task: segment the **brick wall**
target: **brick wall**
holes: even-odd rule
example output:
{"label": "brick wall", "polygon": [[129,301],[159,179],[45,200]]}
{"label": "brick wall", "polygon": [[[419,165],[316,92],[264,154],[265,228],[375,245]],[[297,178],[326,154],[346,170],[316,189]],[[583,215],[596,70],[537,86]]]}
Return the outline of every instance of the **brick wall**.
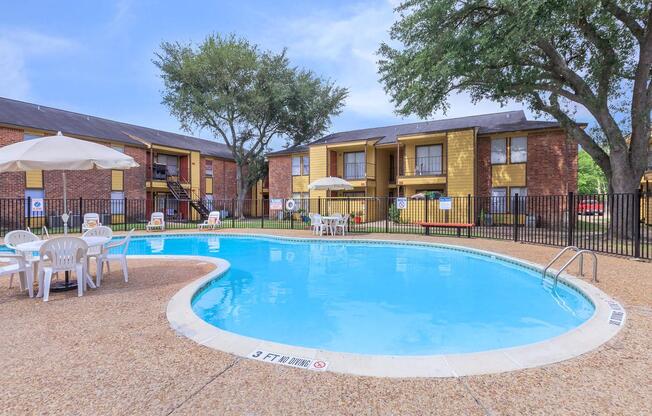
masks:
{"label": "brick wall", "polygon": [[292,194],[291,156],[278,156],[269,158],[269,194],[270,198],[290,198]]}
{"label": "brick wall", "polygon": [[477,141],[477,187],[476,191],[478,196],[490,196],[492,183],[491,180],[492,173],[491,162],[491,140],[488,138],[479,138]]}
{"label": "brick wall", "polygon": [[147,150],[143,148],[138,148],[125,146],[125,153],[133,158],[140,166],[136,168],[132,168],[124,172],[124,189],[125,197],[129,199],[146,199],[146,192],[145,188],[146,180],[147,158]]}
{"label": "brick wall", "polygon": [[[0,194],[4,198],[23,198],[25,194],[25,173],[21,172],[0,173]],[[0,147],[2,147],[14,143],[23,141],[23,130],[0,127]]]}
{"label": "brick wall", "polygon": [[528,135],[528,144],[527,181],[528,195],[556,195],[565,194],[570,191],[577,192],[577,144],[566,138],[565,132],[544,132]]}
{"label": "brick wall", "polygon": [[235,162],[223,160],[213,160],[213,193],[215,199],[230,199],[235,198],[237,194],[236,189],[236,167]]}
{"label": "brick wall", "polygon": [[[529,196],[565,194],[570,191],[576,192],[577,186],[577,145],[566,138],[565,132],[545,132],[529,134],[527,143],[528,147],[526,180]],[[490,196],[492,184],[491,149],[491,139],[481,137],[478,141],[477,158],[477,196]]]}

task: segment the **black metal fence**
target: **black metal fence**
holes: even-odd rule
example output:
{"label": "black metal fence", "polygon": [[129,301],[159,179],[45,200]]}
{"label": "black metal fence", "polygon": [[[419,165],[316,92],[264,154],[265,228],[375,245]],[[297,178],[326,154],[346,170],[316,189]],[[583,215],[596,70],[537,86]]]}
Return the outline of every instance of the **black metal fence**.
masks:
{"label": "black metal fence", "polygon": [[[483,197],[471,196],[433,199],[391,198],[333,198],[289,199],[204,200],[210,210],[221,212],[223,228],[310,229],[309,213],[349,215],[349,233],[397,233],[457,236],[458,232],[455,224],[461,224],[462,236],[507,240],[555,246],[571,245],[604,253],[652,259],[652,191],[633,194],[562,195],[542,196]],[[67,203],[70,232],[81,232],[84,214],[97,212],[101,223],[117,230],[144,229],[153,211],[164,212],[167,229],[195,229],[203,219],[193,209],[189,201],[165,200],[146,200],[70,199]],[[38,235],[46,226],[50,234],[63,232],[62,214],[64,210],[62,199],[0,199],[0,237],[10,230],[29,228]],[[423,221],[435,226],[428,229],[422,226]]]}

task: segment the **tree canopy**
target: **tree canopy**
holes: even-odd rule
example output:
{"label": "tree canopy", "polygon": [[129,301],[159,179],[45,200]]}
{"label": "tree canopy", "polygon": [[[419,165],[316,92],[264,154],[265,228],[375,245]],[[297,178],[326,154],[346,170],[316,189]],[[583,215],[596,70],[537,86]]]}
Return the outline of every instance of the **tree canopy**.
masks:
{"label": "tree canopy", "polygon": [[[527,104],[535,111],[552,117],[587,151],[607,177],[611,189],[618,192],[633,192],[638,186],[646,164],[652,103],[652,87],[650,80],[652,65],[652,32],[649,28],[652,15],[651,0],[587,0],[565,1],[550,0],[534,1],[506,0],[406,0],[397,9],[400,17],[391,30],[391,36],[396,45],[381,44],[379,68],[387,92],[391,95],[401,114],[415,114],[424,117],[449,107],[448,96],[454,92],[467,92],[474,102],[485,98],[502,104],[512,99]],[[591,135],[578,120],[578,112],[589,113],[601,131],[599,135]]]}
{"label": "tree canopy", "polygon": [[154,61],[155,65],[160,68],[165,87],[163,94],[163,102],[180,121],[183,128],[190,131],[194,129],[207,130],[216,137],[224,141],[231,151],[237,166],[237,181],[238,199],[243,199],[253,180],[244,170],[250,164],[253,172],[264,172],[259,164],[273,137],[283,137],[288,143],[297,144],[304,143],[321,135],[330,125],[330,117],[340,113],[347,90],[317,76],[312,72],[291,66],[285,52],[277,53],[261,50],[244,39],[233,36],[210,35],[199,45],[164,42]]}
{"label": "tree canopy", "polygon": [[607,181],[604,174],[587,152],[581,149],[578,155],[578,192],[585,195],[590,194],[601,194],[606,192],[607,188]]}

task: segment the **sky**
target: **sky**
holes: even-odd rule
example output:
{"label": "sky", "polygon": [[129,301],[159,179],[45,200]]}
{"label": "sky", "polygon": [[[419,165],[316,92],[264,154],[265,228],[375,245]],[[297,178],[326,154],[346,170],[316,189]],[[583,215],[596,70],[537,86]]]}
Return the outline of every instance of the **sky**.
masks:
{"label": "sky", "polygon": [[[160,1],[148,0],[78,1],[23,0],[5,2],[0,18],[0,96],[21,100],[169,131],[181,132],[179,123],[161,103],[162,80],[152,60],[162,41],[200,42],[210,33],[235,34],[248,39],[262,48],[279,52],[285,47],[292,64],[312,70],[321,76],[349,89],[350,93],[342,114],[334,118],[330,132],[418,121],[417,117],[401,118],[395,114],[393,105],[378,80],[376,52],[381,42],[389,39],[388,30],[397,17],[393,10],[397,0],[357,1],[293,1],[289,0],[263,1]],[[438,113],[428,119],[436,119],[519,109],[523,107],[515,103],[502,107],[495,103],[485,101],[474,106],[464,94],[451,97],[451,106],[446,115]],[[274,147],[279,148],[283,143],[275,140]],[[198,134],[209,139],[209,134]]]}

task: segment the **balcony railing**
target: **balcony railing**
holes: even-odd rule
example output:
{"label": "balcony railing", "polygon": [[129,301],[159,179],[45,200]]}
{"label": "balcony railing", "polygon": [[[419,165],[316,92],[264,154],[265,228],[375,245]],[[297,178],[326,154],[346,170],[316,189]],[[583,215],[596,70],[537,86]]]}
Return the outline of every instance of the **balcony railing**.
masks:
{"label": "balcony railing", "polygon": [[357,162],[353,163],[344,163],[343,170],[343,179],[351,180],[355,180],[371,178],[375,178],[375,165],[371,163]]}
{"label": "balcony railing", "polygon": [[438,156],[433,156],[431,157],[424,157],[408,158],[403,160],[399,170],[399,176],[442,176],[446,174],[444,157]]}

